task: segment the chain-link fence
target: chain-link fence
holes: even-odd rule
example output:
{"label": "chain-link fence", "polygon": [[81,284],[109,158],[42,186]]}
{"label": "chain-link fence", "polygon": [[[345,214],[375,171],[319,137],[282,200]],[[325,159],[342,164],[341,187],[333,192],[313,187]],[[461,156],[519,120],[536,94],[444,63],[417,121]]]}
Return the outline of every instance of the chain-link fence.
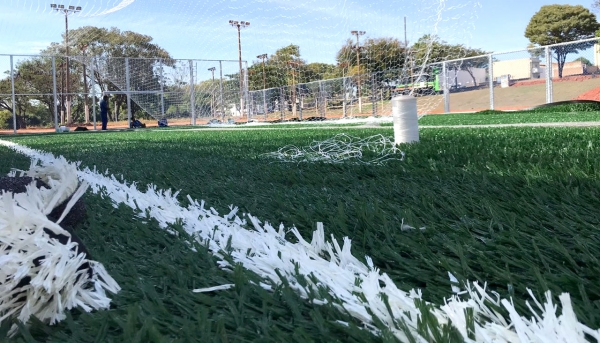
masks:
{"label": "chain-link fence", "polygon": [[[598,38],[503,53],[499,53],[453,60],[411,68],[391,69],[367,74],[347,76],[303,83],[294,83],[301,76],[289,68],[280,72],[291,77],[283,87],[248,90],[240,85],[240,61],[122,58],[95,56],[33,56],[0,55],[0,66],[7,70],[0,82],[0,129],[15,129],[31,126],[57,127],[64,124],[94,123],[100,118],[98,104],[102,95],[110,95],[110,120],[126,127],[132,117],[148,121],[166,118],[173,124],[199,124],[214,120],[222,121],[234,119],[268,121],[320,120],[324,118],[348,118],[362,116],[391,116],[391,98],[398,93],[416,95],[419,114],[458,112],[472,112],[489,109],[504,110],[525,109],[552,102],[580,99],[600,100],[600,53]],[[248,85],[247,64],[242,63],[243,84]]]}
{"label": "chain-link fence", "polygon": [[600,100],[600,81],[599,74],[600,58],[597,38],[583,40],[503,53],[496,53],[485,56],[444,62],[449,87],[444,88],[444,108],[439,107],[432,113],[463,112],[472,112],[490,109],[501,110],[522,110],[553,102],[573,100]]}
{"label": "chain-link fence", "polygon": [[212,118],[239,117],[248,112],[239,110],[247,94],[240,92],[239,61],[211,60],[190,60],[131,58],[121,58],[94,56],[34,56],[0,55],[0,64],[5,70],[6,77],[0,80],[0,129],[18,129],[30,126],[58,128],[59,125],[95,125],[100,119],[98,103],[103,95],[109,95],[109,125],[127,127],[133,117],[143,121],[153,121],[165,118],[171,123],[196,124],[198,120],[206,122]]}
{"label": "chain-link fence", "polygon": [[[460,112],[475,112],[489,109],[504,110],[522,110],[553,102],[582,99],[600,101],[600,51],[597,38],[503,53],[497,53],[442,62],[411,69],[387,70],[370,74],[317,81],[264,90],[249,91],[254,107],[250,114],[260,120],[305,120],[311,118],[342,118],[373,115],[385,116],[391,114],[391,97],[396,94],[412,94],[417,96],[418,114]],[[266,117],[263,108],[268,108]]]}

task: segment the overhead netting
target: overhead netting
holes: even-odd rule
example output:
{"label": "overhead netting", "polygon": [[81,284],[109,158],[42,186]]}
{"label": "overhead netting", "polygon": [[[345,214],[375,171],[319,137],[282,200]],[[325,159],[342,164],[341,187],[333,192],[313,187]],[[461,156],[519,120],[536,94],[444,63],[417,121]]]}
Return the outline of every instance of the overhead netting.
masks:
{"label": "overhead netting", "polygon": [[[30,74],[30,79],[17,84],[17,102],[23,105],[23,112],[36,112],[42,121],[51,120],[55,93],[62,120],[89,120],[92,106],[101,94],[111,95],[111,119],[124,118],[127,110],[138,117],[227,120],[239,117],[260,120],[303,120],[309,118],[333,118],[391,114],[390,98],[396,94],[413,94],[419,96],[418,108],[421,114],[439,110],[442,100],[440,95],[446,82],[440,61],[473,55],[467,40],[478,3],[474,0],[377,0],[366,2],[338,0],[280,1],[253,0],[231,4],[210,1],[173,0],[71,1],[62,9],[51,8],[49,2],[40,0],[22,0],[11,5],[15,20],[3,21],[0,32],[7,39],[1,53],[14,54],[14,67],[22,78]],[[10,69],[9,56],[0,58],[3,70]],[[0,96],[10,102],[8,87],[1,87]],[[65,38],[65,16],[69,21],[68,45]],[[56,75],[56,92],[53,87],[52,74]],[[42,52],[44,56],[22,56]],[[239,59],[239,43],[241,43],[241,67]]]}

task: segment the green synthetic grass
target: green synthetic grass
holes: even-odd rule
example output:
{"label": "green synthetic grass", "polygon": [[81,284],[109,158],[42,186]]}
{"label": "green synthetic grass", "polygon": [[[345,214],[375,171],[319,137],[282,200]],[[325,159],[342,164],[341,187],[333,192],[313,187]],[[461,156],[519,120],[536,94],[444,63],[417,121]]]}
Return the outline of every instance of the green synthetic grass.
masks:
{"label": "green synthetic grass", "polygon": [[419,121],[419,125],[428,126],[457,125],[479,125],[502,124],[535,123],[560,122],[581,122],[600,121],[600,112],[553,112],[549,113],[541,112],[500,112],[498,113],[448,114],[438,115],[430,115],[422,117]]}
{"label": "green synthetic grass", "polygon": [[[259,156],[287,144],[303,146],[314,140],[327,139],[345,129],[308,130],[125,132],[17,137],[13,141],[105,169],[143,185],[151,182],[162,188],[182,189],[181,200],[188,194],[225,214],[230,204],[274,224],[296,225],[307,239],[318,221],[324,221],[326,234],[352,238],[354,255],[362,259],[365,253],[404,290],[421,287],[425,299],[438,304],[450,294],[449,270],[461,281],[487,281],[490,288],[505,297],[513,295],[518,309],[526,314],[527,286],[541,299],[543,291],[570,292],[579,320],[595,329],[600,327],[600,286],[596,281],[600,271],[600,215],[600,151],[597,138],[600,128],[505,128],[467,130],[423,129],[420,143],[401,147],[406,153],[406,161],[392,161],[383,166],[278,163]],[[15,342],[27,342],[30,333],[37,341],[64,342],[98,341],[185,342],[378,341],[383,340],[353,326],[346,328],[333,322],[338,319],[358,324],[333,307],[311,306],[284,287],[272,294],[248,283],[259,277],[238,268],[233,274],[218,270],[214,259],[201,247],[194,253],[178,238],[165,233],[151,220],[134,219],[132,210],[122,207],[114,210],[107,200],[88,195],[88,220],[79,231],[94,258],[101,261],[124,289],[115,298],[115,309],[88,314],[73,313],[73,318],[52,328],[36,324],[30,331],[23,330]],[[28,162],[0,147],[0,172],[6,172],[12,163],[24,169]],[[191,293],[191,289],[236,282],[236,289],[201,295]],[[348,133],[364,137],[381,133],[392,135],[391,129],[354,129]],[[423,231],[401,231],[402,220],[406,224],[427,228]]]}

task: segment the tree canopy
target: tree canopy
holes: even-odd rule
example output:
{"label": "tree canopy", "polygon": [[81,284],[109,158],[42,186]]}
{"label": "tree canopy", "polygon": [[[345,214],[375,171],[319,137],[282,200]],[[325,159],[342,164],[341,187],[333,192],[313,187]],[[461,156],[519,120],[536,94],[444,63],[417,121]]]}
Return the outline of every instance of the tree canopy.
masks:
{"label": "tree canopy", "polygon": [[[115,91],[124,89],[124,85],[100,72],[102,63],[105,71],[112,68],[117,74],[124,75],[124,57],[145,58],[130,64],[130,72],[141,76],[134,82],[143,83],[147,86],[154,84],[158,89],[159,76],[154,66],[159,59],[164,65],[172,65],[174,61],[167,51],[152,42],[152,37],[135,32],[86,26],[69,31],[69,93],[81,93],[86,89],[90,89],[91,77],[94,77],[95,84],[99,86],[101,91]],[[29,121],[24,119],[24,113],[38,113],[41,117],[36,120],[42,124],[53,122],[54,102],[53,97],[52,56],[55,56],[58,98],[60,109],[65,107],[64,91],[66,82],[64,78],[66,49],[64,43],[53,42],[39,56],[21,61],[14,67],[15,93],[32,95],[17,96],[16,102],[19,126],[24,126]],[[74,119],[82,119],[84,101],[76,95],[73,100]],[[11,85],[10,72],[6,72],[7,76],[0,81],[0,93],[11,94]],[[12,101],[10,96],[1,96],[0,101],[0,109],[12,111]],[[83,78],[84,64],[94,63],[95,74]],[[114,97],[118,108],[124,104],[126,98],[123,94]],[[132,103],[134,112],[140,110],[136,103]],[[87,59],[86,56],[96,56],[96,60]]]}
{"label": "tree canopy", "polygon": [[300,47],[293,44],[277,49],[274,54],[270,55],[264,63],[264,72],[263,70],[263,60],[255,60],[252,65],[248,68],[249,86],[249,90],[256,90],[266,88],[273,88],[325,79],[328,79],[342,76],[336,66],[331,64],[315,62],[316,63],[308,63],[301,58]]}
{"label": "tree canopy", "polygon": [[[387,70],[401,69],[404,65],[406,60],[406,47],[396,38],[385,37],[381,38],[367,38],[361,45],[358,52],[358,61],[355,42],[349,38],[336,54],[336,61],[341,68],[348,68],[345,74],[353,75],[377,72]],[[360,70],[357,68],[360,62]]]}
{"label": "tree canopy", "polygon": [[474,68],[486,68],[490,60],[486,57],[466,59],[467,58],[485,55],[490,53],[481,49],[473,48],[460,44],[450,44],[436,36],[427,34],[418,39],[416,43],[412,45],[410,49],[412,58],[417,66],[422,66],[426,64],[438,63],[444,61],[450,61],[460,59],[459,61],[454,61],[449,63],[448,68],[466,71],[472,78],[475,86],[478,84],[473,72]]}
{"label": "tree canopy", "polygon": [[[595,15],[588,9],[580,5],[555,5],[543,5],[539,11],[534,14],[526,28],[525,33],[525,37],[529,39],[531,43],[538,45],[549,45],[574,41],[593,37],[600,26]],[[552,47],[553,55],[558,64],[559,77],[562,77],[563,68],[566,61],[566,56],[571,53],[577,53],[579,50],[588,48],[594,44],[594,41],[589,43],[573,44]]]}
{"label": "tree canopy", "polygon": [[[72,55],[80,55],[79,63],[71,63],[70,69],[76,74],[83,66],[82,64],[94,64],[94,81],[100,87],[101,91],[117,91],[125,89],[125,62],[124,57],[136,58],[135,63],[130,63],[129,68],[131,75],[136,75],[131,82],[131,88],[135,90],[143,85],[144,89],[160,89],[160,76],[156,66],[157,62],[161,61],[163,65],[170,66],[174,65],[174,60],[166,50],[151,41],[154,39],[150,36],[130,31],[122,31],[114,27],[109,29],[90,26],[85,26],[69,32],[69,46]],[[52,43],[50,47],[43,51],[42,54],[52,55],[65,54],[65,44]],[[121,107],[126,101],[126,96],[118,93],[114,97],[116,104],[116,114],[117,116]],[[132,113],[139,112],[141,108],[136,104],[132,103]],[[94,56],[96,60],[86,60],[86,56]],[[97,72],[104,69],[105,73]],[[81,81],[77,79],[73,82]]]}

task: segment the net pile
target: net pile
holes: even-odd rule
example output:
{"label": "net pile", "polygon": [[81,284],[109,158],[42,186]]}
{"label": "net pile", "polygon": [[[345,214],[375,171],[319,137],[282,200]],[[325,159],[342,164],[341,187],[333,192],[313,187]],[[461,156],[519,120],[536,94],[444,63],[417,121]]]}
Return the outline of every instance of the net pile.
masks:
{"label": "net pile", "polygon": [[364,138],[356,137],[345,134],[338,134],[331,138],[323,141],[315,141],[310,145],[306,147],[299,147],[292,145],[288,145],[281,148],[275,152],[267,153],[260,156],[266,158],[275,159],[281,162],[289,162],[298,163],[309,162],[342,163],[347,162],[351,163],[376,165],[385,163],[392,160],[403,160],[405,154],[395,145],[393,140],[380,134]]}
{"label": "net pile", "polygon": [[[26,192],[0,192],[0,323],[14,318],[26,324],[33,315],[42,321],[52,324],[66,319],[65,311],[77,307],[88,312],[94,310],[109,308],[111,301],[106,292],[117,293],[120,289],[114,279],[107,273],[102,264],[92,260],[84,252],[85,248],[80,245],[72,234],[61,226],[70,211],[89,186],[85,182],[80,185],[77,176],[77,166],[59,158],[52,163],[41,166],[34,161],[29,171],[21,172],[21,177],[26,176],[45,184],[40,188],[34,181],[26,187]],[[65,209],[56,222],[49,218],[54,209],[66,203]],[[12,172],[10,178],[16,178],[16,172]],[[18,327],[13,324],[12,333]]]}

